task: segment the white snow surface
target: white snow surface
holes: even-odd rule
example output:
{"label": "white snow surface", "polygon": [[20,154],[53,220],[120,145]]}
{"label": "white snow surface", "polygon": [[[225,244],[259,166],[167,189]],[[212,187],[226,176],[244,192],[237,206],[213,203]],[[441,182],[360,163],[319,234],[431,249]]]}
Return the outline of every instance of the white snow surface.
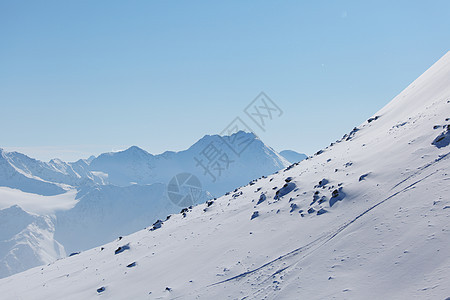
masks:
{"label": "white snow surface", "polygon": [[0,295],[6,299],[183,299],[444,299],[450,296],[450,183],[450,145],[445,147],[450,115],[450,53],[448,53],[375,115],[343,138],[310,158],[266,178],[259,179],[212,202],[195,206],[184,214],[173,215],[158,228],[150,227],[104,245],[42,267],[35,268],[0,280]]}
{"label": "white snow surface", "polygon": [[[0,210],[16,205],[29,213],[38,215],[51,222],[51,235],[45,236],[53,240],[55,245],[63,245],[63,251],[54,251],[52,256],[41,256],[40,252],[51,253],[45,249],[45,243],[36,243],[33,234],[24,234],[20,240],[6,234],[7,227],[0,227],[0,251],[7,256],[0,256],[0,261],[8,261],[13,257],[7,254],[14,250],[14,261],[28,261],[24,264],[10,263],[7,268],[0,267],[0,278],[61,258],[65,252],[70,253],[89,249],[106,243],[119,236],[130,234],[172,213],[179,212],[183,207],[201,203],[235,188],[246,184],[255,177],[271,174],[289,165],[285,159],[251,133],[238,132],[228,137],[217,136],[205,136],[187,150],[178,152],[169,152],[159,155],[153,155],[135,146],[123,151],[103,154],[96,158],[69,163],[54,159],[49,162],[41,162],[20,153],[0,150]],[[168,198],[167,185],[173,176],[181,173],[196,174],[201,186],[192,200],[176,204]],[[202,151],[211,154],[208,147],[216,147],[220,152],[218,158],[224,160],[224,155],[228,155],[231,162],[218,173],[211,168],[215,178],[196,165],[196,158],[202,159],[205,164],[207,159],[201,156]],[[244,152],[237,156],[225,142],[225,139],[244,141],[250,142]],[[23,251],[17,251],[23,244],[35,245]],[[5,210],[4,219],[9,210]]]}
{"label": "white snow surface", "polygon": [[0,210],[0,226],[2,229],[0,232],[0,276],[4,277],[9,275],[14,272],[23,271],[41,264],[47,264],[55,261],[56,258],[65,256],[64,247],[54,240],[54,218],[27,213],[18,206],[15,205],[6,209]]}

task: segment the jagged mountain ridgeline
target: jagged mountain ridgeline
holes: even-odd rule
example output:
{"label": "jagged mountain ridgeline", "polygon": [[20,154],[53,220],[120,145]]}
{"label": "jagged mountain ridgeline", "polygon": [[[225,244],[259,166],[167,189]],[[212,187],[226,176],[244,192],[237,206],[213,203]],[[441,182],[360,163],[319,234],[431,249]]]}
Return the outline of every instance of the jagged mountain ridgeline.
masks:
{"label": "jagged mountain ridgeline", "polygon": [[[230,136],[205,136],[187,150],[153,155],[135,146],[119,152],[105,153],[95,157],[70,163],[57,159],[45,162],[34,159],[20,153],[0,150],[0,210],[4,224],[0,227],[0,278],[43,264],[46,264],[62,257],[106,243],[122,235],[133,233],[172,213],[178,212],[183,208],[205,202],[245,184],[255,178],[274,173],[290,164],[284,157],[265,144],[253,134],[240,131]],[[238,156],[231,141],[245,142],[245,149]],[[19,208],[23,215],[40,217],[40,222],[28,217],[18,218],[15,225],[16,213]],[[196,183],[182,181],[183,174],[188,174]],[[10,230],[12,225],[16,230]]]}

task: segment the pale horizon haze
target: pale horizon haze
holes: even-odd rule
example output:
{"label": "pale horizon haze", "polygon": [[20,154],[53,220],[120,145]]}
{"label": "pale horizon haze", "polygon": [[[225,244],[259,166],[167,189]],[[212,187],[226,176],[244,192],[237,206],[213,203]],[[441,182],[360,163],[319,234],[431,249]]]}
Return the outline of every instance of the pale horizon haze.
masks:
{"label": "pale horizon haze", "polygon": [[[135,145],[153,154],[186,149],[206,134],[220,134],[237,116],[245,121],[265,143],[278,151],[288,149],[309,155],[326,146],[368,119],[397,95],[450,49],[450,1],[380,1],[369,3],[354,1],[316,1],[311,3],[300,1],[234,1],[218,2],[198,1],[180,2],[158,1],[102,1],[0,1],[0,128],[0,148],[15,150],[45,161],[55,157],[69,162],[106,152],[122,150]],[[281,116],[268,121],[264,132],[245,116],[244,110],[262,90],[284,111]]]}

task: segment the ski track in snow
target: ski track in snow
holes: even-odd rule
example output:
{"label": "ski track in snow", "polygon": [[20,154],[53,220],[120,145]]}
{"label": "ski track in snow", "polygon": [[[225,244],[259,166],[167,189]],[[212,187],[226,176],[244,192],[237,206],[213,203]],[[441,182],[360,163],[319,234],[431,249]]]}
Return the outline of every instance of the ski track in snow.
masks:
{"label": "ski track in snow", "polygon": [[[300,254],[312,248],[313,249],[300,258],[297,262],[288,266],[284,267],[272,274],[267,276],[268,278],[262,282],[264,282],[272,277],[285,271],[295,265],[301,262],[301,260],[307,256],[312,254],[321,247],[329,242],[355,222],[380,205],[402,193],[407,191],[426,179],[437,173],[439,169],[428,175],[427,175],[381,201],[367,209],[352,220],[340,226],[337,230],[330,232],[303,246],[281,256],[257,268],[218,282],[208,285],[207,287],[218,285],[235,280],[239,280],[255,273],[284,260]],[[413,177],[420,175],[420,171],[415,174],[395,185],[392,189],[407,181]],[[438,162],[443,158],[447,157],[449,153],[440,159],[436,159],[434,162],[427,164],[427,167],[432,166],[433,164]],[[315,248],[313,248],[315,245],[320,243],[322,240],[323,242]],[[425,170],[426,168],[421,169]]]}

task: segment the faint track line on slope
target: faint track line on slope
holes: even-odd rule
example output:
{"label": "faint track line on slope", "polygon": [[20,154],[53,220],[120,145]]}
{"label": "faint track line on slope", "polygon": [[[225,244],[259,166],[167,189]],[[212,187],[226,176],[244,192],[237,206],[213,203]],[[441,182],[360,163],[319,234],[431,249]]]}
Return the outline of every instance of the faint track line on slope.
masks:
{"label": "faint track line on slope", "polygon": [[[286,267],[280,269],[266,278],[266,279],[261,282],[261,284],[265,283],[268,280],[272,278],[276,275],[283,272],[291,267],[296,265],[306,257],[310,255],[333,239],[335,237],[363,216],[374,209],[380,205],[402,193],[407,191],[419,183],[438,172],[438,169],[430,174],[411,184],[399,191],[391,195],[385,199],[381,201],[370,207],[357,216],[352,220],[342,225],[327,239],[321,244],[316,248],[302,256],[298,261]],[[262,292],[260,288],[259,290],[255,291],[252,296],[254,297]],[[279,259],[277,259],[271,262],[274,263]],[[217,284],[223,283],[222,281]],[[230,278],[231,281],[234,278]],[[291,251],[293,252],[297,250]],[[284,255],[285,257],[288,255]]]}
{"label": "faint track line on slope", "polygon": [[[438,169],[430,174],[418,180],[399,191],[398,191],[381,201],[372,206],[367,209],[350,221],[342,225],[335,231],[328,233],[301,247],[284,254],[273,260],[268,262],[257,268],[237,275],[227,279],[208,285],[207,287],[210,287],[222,284],[231,281],[240,279],[252,274],[286,258],[297,255],[309,249],[316,244],[323,240],[326,240],[319,245],[315,250],[304,255],[300,260],[323,246],[334,238],[340,233],[354,223],[363,216],[374,209],[387,201],[408,190],[424,180],[428,178],[438,172]],[[280,273],[286,270],[293,265],[291,265],[277,271],[267,278],[271,278],[275,275]],[[439,160],[450,154],[449,152]]]}
{"label": "faint track line on slope", "polygon": [[433,161],[426,164],[418,168],[419,171],[418,171],[413,174],[409,176],[392,187],[391,190],[392,190],[399,186],[410,179],[419,174],[424,170],[438,162],[446,158],[450,155],[450,152],[449,152],[445,154],[441,156],[440,156]]}

